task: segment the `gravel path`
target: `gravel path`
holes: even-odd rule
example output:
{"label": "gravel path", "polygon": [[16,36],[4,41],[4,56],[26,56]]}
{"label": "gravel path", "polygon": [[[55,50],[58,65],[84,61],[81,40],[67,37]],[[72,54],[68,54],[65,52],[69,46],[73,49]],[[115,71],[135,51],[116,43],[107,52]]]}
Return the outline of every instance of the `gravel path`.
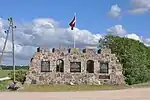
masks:
{"label": "gravel path", "polygon": [[104,91],[96,91],[80,92],[0,92],[0,100],[150,100],[150,88],[140,88],[136,89],[130,89],[120,90]]}

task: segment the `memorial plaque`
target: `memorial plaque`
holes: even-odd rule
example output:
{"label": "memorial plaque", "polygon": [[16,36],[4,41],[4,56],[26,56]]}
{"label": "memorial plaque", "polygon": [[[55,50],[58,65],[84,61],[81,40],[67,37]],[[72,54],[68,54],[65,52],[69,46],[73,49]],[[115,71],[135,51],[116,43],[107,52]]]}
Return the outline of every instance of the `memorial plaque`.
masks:
{"label": "memorial plaque", "polygon": [[110,79],[110,76],[108,75],[99,75],[99,79]]}
{"label": "memorial plaque", "polygon": [[108,69],[109,71],[108,67],[108,63],[106,62],[107,63],[101,62],[100,63],[100,73],[108,73]]}
{"label": "memorial plaque", "polygon": [[81,62],[71,62],[70,65],[70,72],[81,72]]}
{"label": "memorial plaque", "polygon": [[50,72],[50,61],[41,61],[41,72]]}

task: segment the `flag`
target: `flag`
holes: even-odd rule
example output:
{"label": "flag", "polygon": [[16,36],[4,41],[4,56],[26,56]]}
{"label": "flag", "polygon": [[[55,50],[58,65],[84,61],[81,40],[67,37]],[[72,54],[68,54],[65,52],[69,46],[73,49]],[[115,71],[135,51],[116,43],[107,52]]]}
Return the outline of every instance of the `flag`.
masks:
{"label": "flag", "polygon": [[75,26],[76,21],[76,17],[74,16],[72,20],[69,24],[71,28],[71,30],[73,30]]}

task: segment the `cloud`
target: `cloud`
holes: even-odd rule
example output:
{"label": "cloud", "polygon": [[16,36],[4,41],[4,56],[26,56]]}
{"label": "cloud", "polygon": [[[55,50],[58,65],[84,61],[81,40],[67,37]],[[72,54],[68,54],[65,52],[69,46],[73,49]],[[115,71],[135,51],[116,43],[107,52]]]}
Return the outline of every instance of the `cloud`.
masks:
{"label": "cloud", "polygon": [[128,11],[131,13],[134,14],[142,14],[147,12],[150,11],[150,0],[131,0],[131,3],[132,9]]}
{"label": "cloud", "polygon": [[137,35],[133,33],[129,34],[128,33],[125,37],[136,40],[142,42],[142,38]]}
{"label": "cloud", "polygon": [[[73,42],[75,37],[76,47],[81,48],[88,47],[86,46],[94,47],[98,44],[98,40],[102,37],[100,34],[96,34],[92,33],[87,30],[82,30],[75,28],[75,30],[70,30],[70,28],[63,28],[59,27],[59,23],[56,21],[52,19],[46,18],[40,18],[38,19],[34,19],[32,22],[28,23],[22,23],[16,22],[15,24],[17,27],[17,29],[15,29],[15,56],[16,64],[29,64],[30,59],[33,55],[36,50],[37,47],[50,47],[48,48],[58,47],[60,44],[65,47],[69,47],[67,46],[73,47]],[[5,28],[7,25],[6,21],[2,19],[1,21],[0,19],[0,50],[2,50],[4,42],[6,35],[4,32]],[[5,56],[3,62],[3,63],[12,64],[12,62],[13,61],[7,60],[12,58],[12,54],[8,53],[10,54],[5,54]],[[11,39],[10,34],[6,47],[6,52],[11,52],[12,48]]]}
{"label": "cloud", "polygon": [[127,33],[125,29],[124,29],[122,25],[116,25],[107,29],[107,33],[111,34],[122,35]]}
{"label": "cloud", "polygon": [[109,12],[108,13],[111,17],[116,18],[118,18],[119,17],[121,12],[121,8],[116,4],[117,5],[112,5]]}
{"label": "cloud", "polygon": [[[15,30],[15,59],[16,65],[25,65],[29,64],[30,60],[30,59],[36,51],[37,47],[43,47],[54,48],[52,47],[58,48],[58,47],[60,44],[65,47],[73,47],[73,42],[75,37],[76,45],[76,47],[81,48],[87,47],[90,48],[96,48],[99,39],[104,35],[92,33],[91,32],[87,30],[83,30],[76,28],[73,31],[68,28],[63,28],[59,26],[59,22],[56,21],[52,19],[46,18],[38,18],[40,19],[35,19],[32,21],[28,23],[25,23],[15,22],[15,24],[17,27]],[[144,45],[149,45],[150,43],[150,39],[144,39],[143,37],[137,36],[137,35],[133,33],[129,33],[128,31],[124,29],[122,25],[116,25],[106,30],[106,33],[122,36],[123,36],[137,40],[140,40],[146,44]],[[0,19],[0,51],[2,50],[6,35],[4,32],[5,31],[8,24],[8,23],[6,20],[2,19]],[[12,64],[12,54],[8,53],[4,56],[2,63],[5,64]],[[11,38],[9,33],[9,38],[7,42],[6,49],[5,51],[7,52],[11,52],[12,48]]]}
{"label": "cloud", "polygon": [[143,14],[149,10],[146,8],[135,8],[137,9],[133,9],[129,11],[130,13],[135,14]]}
{"label": "cloud", "polygon": [[128,32],[126,29],[124,29],[122,25],[116,25],[107,29],[107,34],[111,34],[116,35],[122,37],[124,37],[132,39],[139,41],[143,43],[147,46],[150,46],[150,38],[143,38],[143,36],[138,36],[137,34]]}

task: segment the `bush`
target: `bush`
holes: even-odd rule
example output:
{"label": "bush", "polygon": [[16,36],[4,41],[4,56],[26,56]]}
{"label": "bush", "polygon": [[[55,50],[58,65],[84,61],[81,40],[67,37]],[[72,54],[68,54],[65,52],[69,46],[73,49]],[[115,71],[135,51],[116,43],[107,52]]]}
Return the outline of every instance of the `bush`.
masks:
{"label": "bush", "polygon": [[[15,80],[19,82],[22,82],[23,83],[25,79],[26,73],[28,71],[24,70],[16,70],[15,73]],[[14,77],[14,72],[12,71],[8,74],[9,76],[13,81]]]}
{"label": "bush", "polygon": [[105,45],[107,45],[112,51],[113,54],[114,52],[117,56],[119,60],[123,66],[123,75],[124,73],[126,83],[130,85],[135,84],[146,82],[149,80],[150,80],[150,47],[145,46],[144,44],[138,41],[131,39],[117,36],[109,35],[104,37],[106,41],[105,41]]}

